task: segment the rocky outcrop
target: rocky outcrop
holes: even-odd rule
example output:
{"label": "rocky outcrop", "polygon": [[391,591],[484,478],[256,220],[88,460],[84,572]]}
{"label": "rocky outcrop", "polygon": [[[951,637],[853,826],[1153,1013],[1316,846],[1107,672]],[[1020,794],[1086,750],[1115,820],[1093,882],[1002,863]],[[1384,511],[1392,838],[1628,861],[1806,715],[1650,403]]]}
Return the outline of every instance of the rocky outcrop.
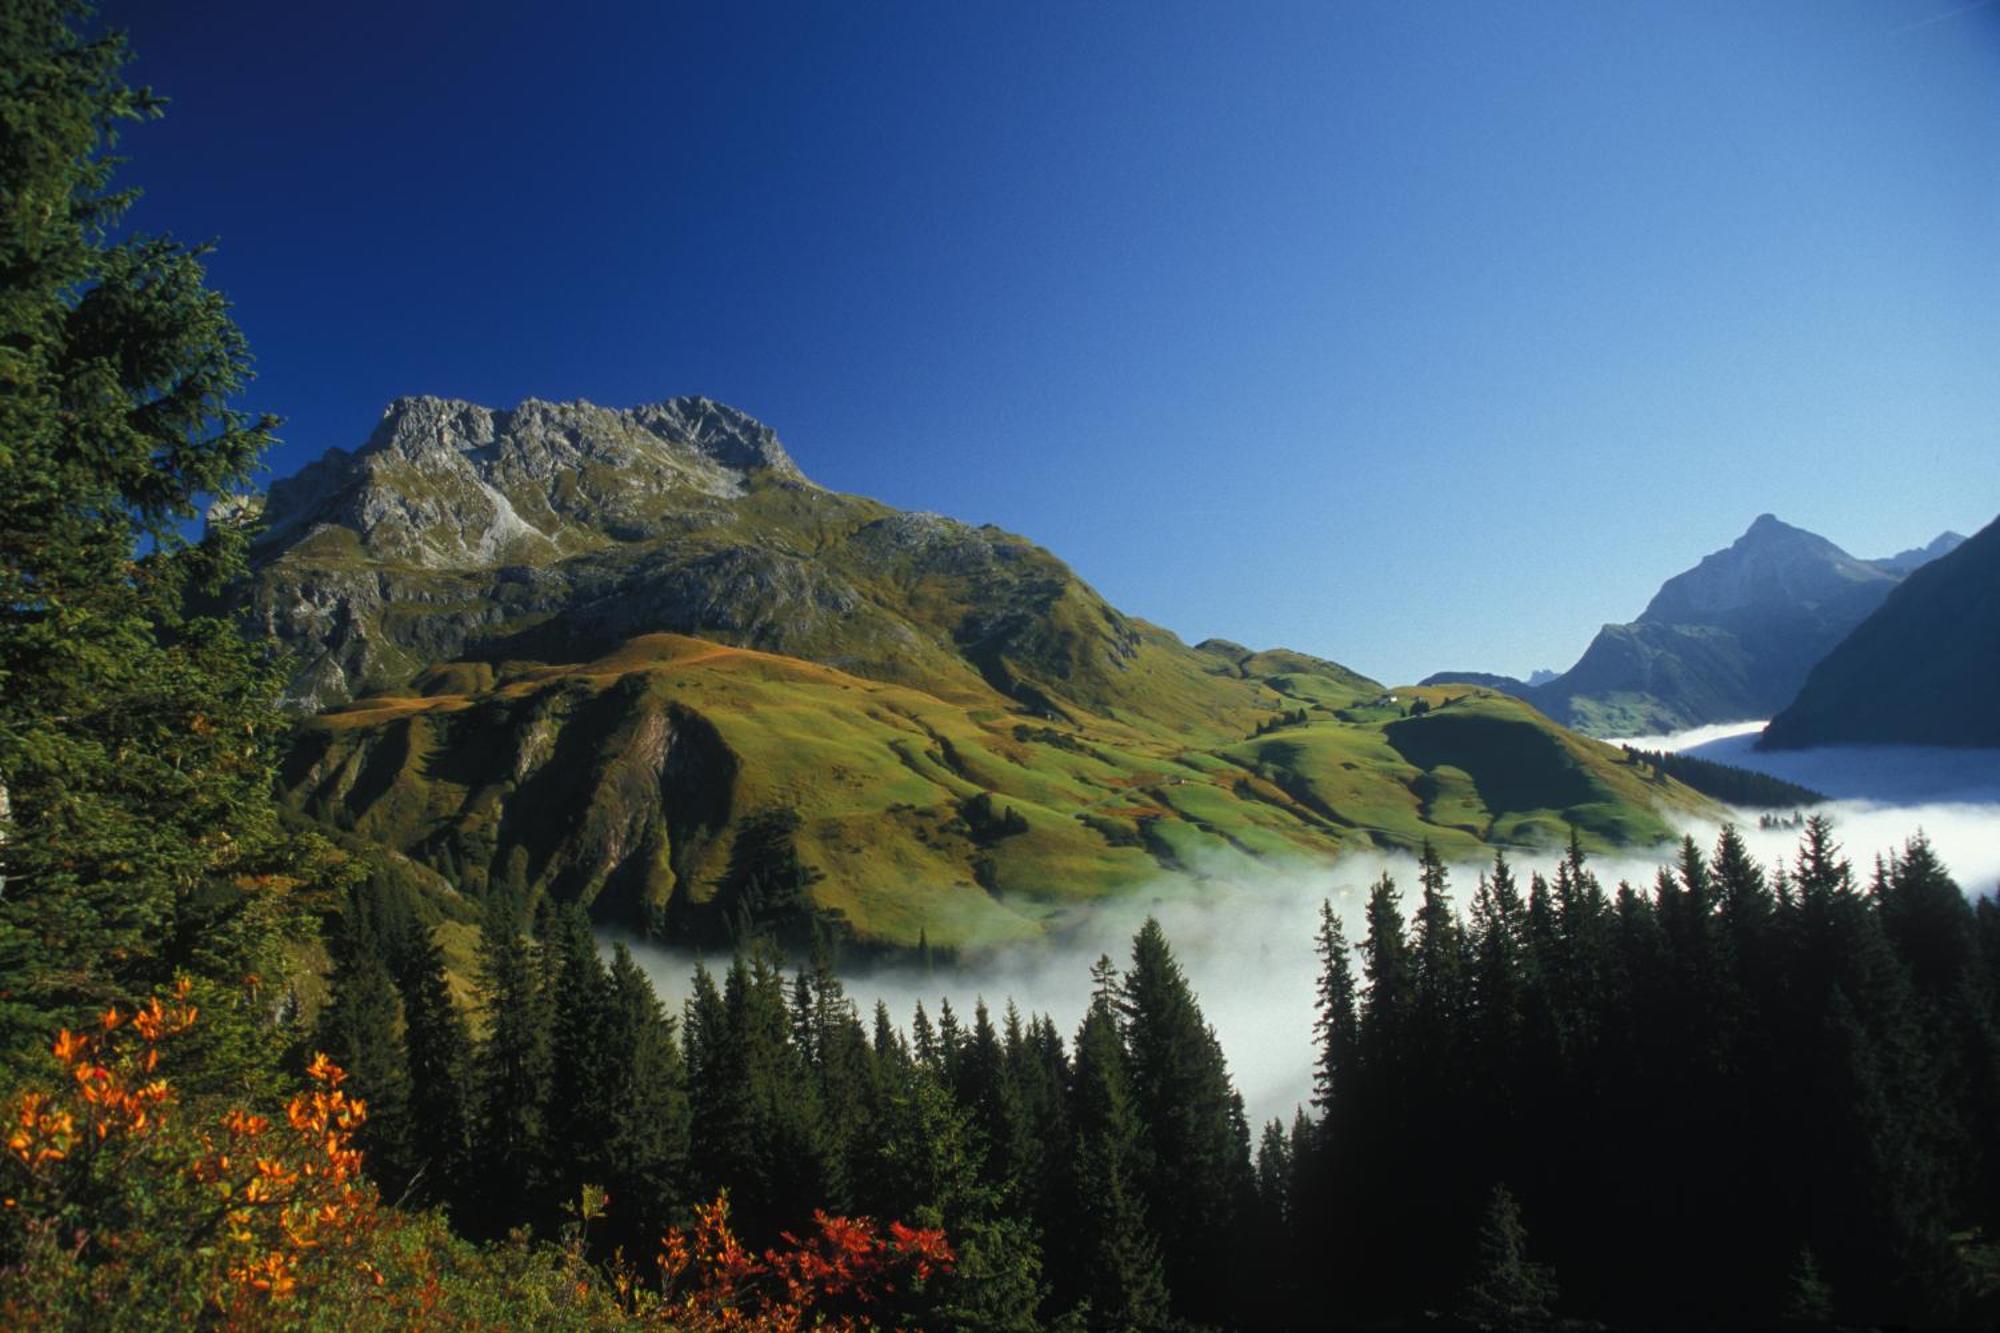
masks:
{"label": "rocky outcrop", "polygon": [[997,692],[1041,712],[1116,705],[1146,637],[1047,552],[1015,535],[827,491],[808,481],[770,429],[738,410],[698,397],[620,411],[579,403],[526,402],[508,412],[435,397],[395,401],[370,439],[355,452],[337,450],[271,490],[245,615],[294,651],[293,698],[313,710],[408,681],[430,663],[459,657],[579,662],[637,634],[674,631],[822,662],[859,674],[966,694]]}

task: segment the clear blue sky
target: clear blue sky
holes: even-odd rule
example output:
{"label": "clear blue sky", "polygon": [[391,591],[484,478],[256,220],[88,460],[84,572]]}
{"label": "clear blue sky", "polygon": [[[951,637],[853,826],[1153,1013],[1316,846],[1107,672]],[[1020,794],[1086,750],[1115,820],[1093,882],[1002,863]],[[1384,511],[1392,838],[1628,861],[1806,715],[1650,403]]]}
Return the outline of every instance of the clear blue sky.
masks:
{"label": "clear blue sky", "polygon": [[527,395],[620,405],[704,392],[763,417],[822,484],[1023,532],[1061,555],[1119,606],[1182,633],[1312,650],[1397,682],[1437,669],[1567,667],[1600,623],[1636,616],[1658,583],[1770,510],[1868,556],[1986,524],[2000,506],[2000,5],[1937,0],[1668,3],[765,4],[119,3],[106,16],[133,32],[139,76],[173,98],[169,118],[127,136],[142,227],[220,242],[213,266],[261,361],[254,401],[289,418],[275,471],[363,439],[390,397],[426,392],[509,406]]}

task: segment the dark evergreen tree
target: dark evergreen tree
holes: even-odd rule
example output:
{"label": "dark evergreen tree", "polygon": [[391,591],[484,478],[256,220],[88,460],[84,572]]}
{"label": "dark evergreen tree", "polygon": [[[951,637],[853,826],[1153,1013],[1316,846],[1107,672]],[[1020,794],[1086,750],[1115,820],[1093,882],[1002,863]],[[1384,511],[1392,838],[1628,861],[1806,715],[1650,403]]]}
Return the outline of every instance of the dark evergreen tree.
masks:
{"label": "dark evergreen tree", "polygon": [[1177,1309],[1191,1319],[1220,1320],[1234,1307],[1236,1264],[1255,1187],[1241,1102],[1230,1083],[1221,1047],[1206,1023],[1157,921],[1149,919],[1134,938],[1132,964],[1123,981],[1121,998],[1133,1101],[1143,1127],[1146,1149],[1144,1184],[1149,1219],[1158,1237]]}
{"label": "dark evergreen tree", "polygon": [[1827,1328],[1833,1324],[1835,1312],[1833,1292],[1822,1276],[1810,1247],[1801,1247],[1788,1279],[1784,1313],[1786,1327],[1803,1330]]}
{"label": "dark evergreen tree", "polygon": [[[761,1241],[808,1222],[813,1208],[828,1198],[833,1170],[821,1104],[812,1071],[793,1045],[783,974],[763,949],[734,960],[720,995],[719,1030],[703,1032],[690,1135],[699,1195],[707,1196],[724,1187],[731,1189],[732,1212],[742,1233]],[[698,990],[694,1001],[705,1008],[707,1003]],[[705,1029],[711,1015],[700,1015]]]}
{"label": "dark evergreen tree", "polygon": [[1018,1092],[1028,1151],[1021,1204],[1046,1244],[1062,1245],[1066,1201],[1072,1193],[1069,1146],[1074,1134],[1068,1101],[1073,1072],[1063,1039],[1052,1021],[1043,1015],[1032,1018],[1020,1039],[1015,1040],[1016,1014],[1010,1001],[1006,1048],[1010,1076]]}
{"label": "dark evergreen tree", "polygon": [[610,1192],[606,1240],[635,1258],[648,1254],[691,1198],[688,1190],[690,1118],[685,1066],[672,1019],[660,1003],[647,976],[622,942],[614,950],[601,1033],[605,1048],[605,1081],[589,1093],[600,1102],[603,1131],[592,1179]]}
{"label": "dark evergreen tree", "polygon": [[473,1059],[470,1038],[452,995],[443,951],[426,931],[408,952],[400,976],[409,1077],[409,1115],[415,1168],[410,1196],[413,1203],[446,1203],[457,1218],[471,1201]]}
{"label": "dark evergreen tree", "polygon": [[347,1072],[353,1091],[367,1101],[369,1114],[357,1140],[367,1154],[372,1176],[391,1199],[401,1197],[414,1180],[417,1167],[410,1110],[411,1082],[401,1029],[400,996],[367,898],[353,894],[331,940],[334,959],[331,1002],[321,1014],[315,1044]]}
{"label": "dark evergreen tree", "polygon": [[1358,1020],[1356,994],[1349,946],[1340,917],[1333,912],[1330,901],[1322,900],[1316,946],[1320,967],[1316,1004],[1315,1033],[1318,1051],[1314,1077],[1314,1104],[1331,1123],[1332,1108],[1342,1101],[1355,1070]]}
{"label": "dark evergreen tree", "polygon": [[1074,1240],[1054,1251],[1068,1290],[1079,1292],[1088,1303],[1090,1328],[1106,1330],[1149,1329],[1165,1326],[1170,1302],[1159,1249],[1148,1221],[1143,1184],[1145,1165],[1140,1118],[1131,1091],[1127,1057],[1109,996],[1100,996],[1092,1005],[1076,1038],[1075,1072],[1072,1224],[1064,1232]]}
{"label": "dark evergreen tree", "polygon": [[[809,1068],[824,1112],[829,1192],[826,1207],[844,1210],[852,1204],[858,1176],[867,1169],[868,1142],[861,1123],[867,1114],[873,1058],[870,1041],[834,967],[831,949],[824,935],[815,934],[808,965],[796,976],[794,990],[795,1045]],[[885,1011],[877,1015],[878,1037],[887,1020]]]}
{"label": "dark evergreen tree", "polygon": [[1333,1114],[1346,1117],[1347,1148],[1340,1151],[1341,1191],[1351,1222],[1340,1231],[1352,1242],[1352,1257],[1347,1266],[1356,1279],[1355,1303],[1366,1310],[1411,1288],[1404,1271],[1418,1261],[1414,1248],[1416,1222],[1423,1208],[1405,1187],[1415,1149],[1404,1130],[1410,1121],[1412,1082],[1410,1031],[1414,1022],[1415,967],[1395,882],[1386,872],[1372,885],[1366,911],[1369,930],[1361,949],[1368,989],[1357,1028],[1358,1067],[1349,1108]]}
{"label": "dark evergreen tree", "polygon": [[549,1024],[549,1073],[551,1092],[546,1122],[550,1159],[539,1221],[545,1231],[553,1231],[565,1205],[574,1200],[585,1183],[604,1185],[611,1165],[604,1151],[608,1133],[606,1097],[619,1072],[609,1040],[610,980],[598,955],[585,910],[574,902],[552,910],[545,919],[540,948],[543,971],[543,996]]}
{"label": "dark evergreen tree", "polygon": [[126,83],[127,42],[63,0],[23,0],[6,6],[0,42],[0,438],[0,979],[0,1056],[38,1058],[55,1026],[82,1027],[111,1003],[135,1004],[183,972],[198,981],[203,1021],[174,1071],[177,1091],[273,1092],[280,1044],[268,1004],[244,998],[246,975],[277,985],[285,967],[285,935],[304,931],[298,891],[316,874],[315,840],[290,838],[279,825],[273,777],[289,725],[279,709],[283,670],[209,609],[244,567],[251,508],[229,498],[248,488],[276,421],[232,406],[251,377],[251,356],[222,296],[207,286],[203,250],[129,228],[125,217],[139,192],[114,185],[119,134],[161,113],[163,101]]}
{"label": "dark evergreen tree", "polygon": [[1307,1137],[1293,1145],[1295,1186],[1292,1210],[1298,1255],[1311,1257],[1300,1272],[1297,1286],[1325,1302],[1340,1299],[1347,1282],[1347,1267],[1356,1247],[1349,1228],[1355,1216],[1350,1197],[1355,1179],[1355,1155],[1358,1149],[1355,1082],[1360,1077],[1359,1020],[1350,945],[1342,922],[1328,901],[1322,900],[1315,946],[1319,962],[1314,1033],[1317,1041],[1313,1102],[1321,1117],[1316,1126],[1301,1115],[1297,1128]]}
{"label": "dark evergreen tree", "polygon": [[1866,1320],[1919,1322],[1946,1314],[1963,1278],[1948,1238],[1955,1169],[1948,1123],[1941,1116],[1936,1070],[1926,1055],[1912,989],[1868,896],[1858,891],[1827,819],[1809,817],[1791,880],[1797,895],[1797,979],[1787,1023],[1787,1048],[1794,1053],[1799,1160],[1794,1176],[1803,1189],[1797,1233],[1827,1262],[1850,1312]]}
{"label": "dark evergreen tree", "polygon": [[944,1063],[936,1032],[920,1001],[916,1004],[912,1022],[912,1036],[911,1041],[913,1056],[917,1063],[941,1077],[944,1073]]}
{"label": "dark evergreen tree", "polygon": [[479,1203],[466,1218],[475,1235],[496,1235],[530,1220],[545,1197],[550,1174],[549,1110],[553,1088],[551,1058],[552,1025],[547,996],[543,990],[539,948],[503,903],[491,906],[482,928],[480,944],[480,983],[489,1026],[479,1050],[475,1146]]}
{"label": "dark evergreen tree", "polygon": [[[1427,840],[1418,859],[1422,895],[1414,923],[1407,1061],[1410,1068],[1407,1137],[1417,1144],[1463,1143],[1473,1132],[1470,1086],[1472,1014],[1466,941],[1450,899],[1448,870]],[[1479,1197],[1454,1156],[1421,1150],[1408,1156],[1403,1186],[1412,1203],[1428,1217],[1428,1226],[1456,1234],[1469,1230],[1476,1219]],[[1439,1275],[1451,1286],[1459,1285],[1456,1276]]]}
{"label": "dark evergreen tree", "polygon": [[1041,1254],[1031,1222],[1006,1207],[1000,1190],[980,1178],[985,1148],[969,1110],[956,1102],[941,1073],[919,1063],[901,1066],[885,1081],[889,1096],[873,1126],[875,1155],[866,1185],[884,1215],[910,1218],[923,1225],[944,1227],[958,1248],[959,1262],[952,1273],[930,1287],[923,1302],[923,1320],[933,1326],[985,1330],[1025,1330],[1035,1328],[1035,1313],[1045,1297]]}
{"label": "dark evergreen tree", "polygon": [[1001,1041],[982,998],[976,1002],[973,1030],[960,1056],[955,1092],[959,1104],[970,1110],[982,1150],[982,1179],[1002,1194],[1012,1193],[1016,1183],[1027,1180],[1035,1168],[1035,1155],[1021,1093]]}
{"label": "dark evergreen tree", "polygon": [[1520,1130],[1525,1104],[1521,1064],[1526,1042],[1529,941],[1526,908],[1505,852],[1496,852],[1490,874],[1481,874],[1471,907],[1468,949],[1470,956],[1469,1074],[1474,1092],[1476,1138],[1481,1150],[1502,1165],[1510,1176],[1516,1173]]}
{"label": "dark evergreen tree", "polygon": [[1473,1282],[1467,1287],[1461,1316],[1477,1328],[1523,1333],[1552,1326],[1557,1287],[1550,1269],[1529,1259],[1527,1234],[1517,1202],[1505,1186],[1495,1186],[1489,1195],[1484,1220],[1479,1230]]}

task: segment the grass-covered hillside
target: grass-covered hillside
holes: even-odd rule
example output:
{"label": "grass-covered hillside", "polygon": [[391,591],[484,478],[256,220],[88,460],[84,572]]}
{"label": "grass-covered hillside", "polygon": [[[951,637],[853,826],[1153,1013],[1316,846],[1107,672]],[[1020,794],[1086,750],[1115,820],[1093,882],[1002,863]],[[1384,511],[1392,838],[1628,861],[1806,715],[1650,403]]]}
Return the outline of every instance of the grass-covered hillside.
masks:
{"label": "grass-covered hillside", "polygon": [[1196,647],[1113,608],[1055,556],[1020,536],[825,490],[806,479],[767,426],[703,398],[625,410],[530,401],[506,412],[437,399],[399,400],[360,451],[336,452],[272,491],[247,616],[296,650],[295,698],[328,711],[307,727],[286,771],[290,799],[307,815],[413,858],[473,895],[586,900],[600,916],[700,939],[837,920],[868,942],[977,946],[1037,934],[1079,904],[1172,870],[1370,845],[1475,853],[1483,843],[1560,843],[1573,823],[1593,845],[1653,842],[1669,832],[1655,807],[1700,800],[1625,771],[1616,752],[1566,734],[1520,703],[1463,686],[1407,692],[1393,705],[1381,685],[1325,659],[1211,640]]}
{"label": "grass-covered hillside", "polygon": [[[1702,798],[1627,767],[1614,749],[1561,730],[1515,699],[1457,688],[1407,690],[1392,704],[1379,686],[1317,658],[1208,644],[1156,663],[1164,722],[1137,712],[1033,711],[991,689],[949,696],[801,659],[656,633],[582,665],[458,662],[428,670],[410,685],[335,708],[307,725],[285,773],[290,799],[307,814],[407,854],[471,893],[586,900],[599,915],[697,938],[722,936],[751,918],[775,928],[838,916],[859,940],[972,948],[1041,933],[1079,905],[1162,872],[1365,846],[1415,848],[1428,838],[1446,855],[1474,854],[1482,843],[1557,844],[1575,823],[1590,845],[1648,843],[1669,835],[1658,807],[1700,808]],[[1184,656],[1202,667],[1191,679],[1173,672]]]}

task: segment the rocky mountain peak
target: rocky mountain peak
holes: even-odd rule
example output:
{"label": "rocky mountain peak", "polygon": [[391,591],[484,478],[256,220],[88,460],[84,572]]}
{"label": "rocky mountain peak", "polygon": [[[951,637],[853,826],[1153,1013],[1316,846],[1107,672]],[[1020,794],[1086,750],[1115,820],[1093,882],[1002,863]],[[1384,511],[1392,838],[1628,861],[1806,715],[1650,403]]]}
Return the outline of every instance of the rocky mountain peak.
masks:
{"label": "rocky mountain peak", "polygon": [[1915,570],[1954,551],[1966,541],[1965,537],[1953,531],[1945,531],[1924,546],[1909,549],[1892,556],[1870,561],[1877,567],[1898,575],[1906,576]]}
{"label": "rocky mountain peak", "polygon": [[1727,548],[1704,557],[1695,567],[1667,581],[1638,619],[1642,622],[1674,624],[1715,624],[1718,617],[1753,611],[1760,607],[1785,608],[1815,606],[1846,595],[1859,585],[1894,583],[1894,576],[1852,556],[1830,541],[1765,513],[1757,517],[1743,534]]}
{"label": "rocky mountain peak", "polygon": [[511,409],[494,409],[457,399],[413,395],[392,401],[367,441],[356,451],[337,449],[269,489],[267,544],[288,546],[323,528],[346,529],[370,555],[425,568],[463,568],[540,562],[603,543],[653,535],[663,522],[768,482],[810,486],[770,428],[742,411],[704,397],[677,397],[629,409],[607,409],[585,401],[551,402],[529,398]]}
{"label": "rocky mountain peak", "polygon": [[360,455],[386,451],[413,459],[562,439],[586,452],[606,442],[602,438],[637,429],[671,449],[687,452],[739,473],[764,472],[802,482],[805,478],[780,442],[774,430],[739,409],[702,396],[680,396],[623,410],[603,408],[586,401],[552,402],[529,397],[511,410],[492,409],[462,400],[422,395],[393,399]]}

